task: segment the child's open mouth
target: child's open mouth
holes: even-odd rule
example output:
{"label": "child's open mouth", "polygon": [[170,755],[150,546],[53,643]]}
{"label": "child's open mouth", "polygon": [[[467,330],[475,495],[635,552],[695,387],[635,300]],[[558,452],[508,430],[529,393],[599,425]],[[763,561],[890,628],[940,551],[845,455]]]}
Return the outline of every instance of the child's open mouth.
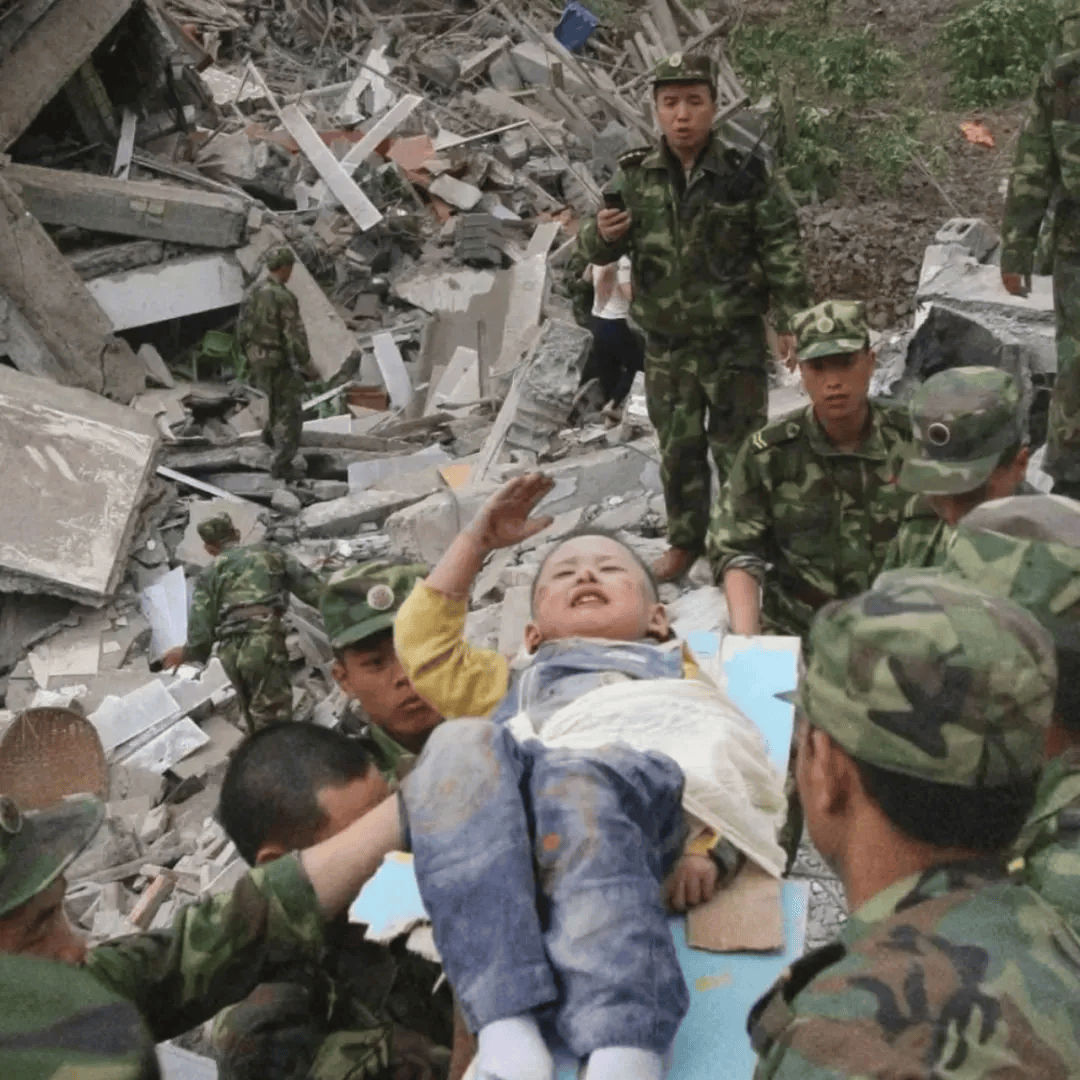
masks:
{"label": "child's open mouth", "polygon": [[583,592],[574,597],[571,603],[571,607],[574,608],[588,604],[606,604],[607,601],[603,594],[595,590],[590,589]]}

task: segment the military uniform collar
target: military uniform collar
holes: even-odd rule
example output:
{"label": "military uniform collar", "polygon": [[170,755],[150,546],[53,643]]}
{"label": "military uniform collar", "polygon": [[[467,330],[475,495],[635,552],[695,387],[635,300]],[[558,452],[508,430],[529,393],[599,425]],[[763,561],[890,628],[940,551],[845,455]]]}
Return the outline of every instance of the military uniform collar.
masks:
{"label": "military uniform collar", "polygon": [[904,878],[876,894],[850,915],[838,939],[847,946],[858,941],[868,929],[913,906],[957,890],[974,888],[987,883],[1008,879],[1003,857],[991,856],[968,860],[941,864]]}
{"label": "military uniform collar", "polygon": [[812,405],[807,405],[803,416],[805,428],[812,448],[819,455],[853,455],[879,461],[885,461],[892,452],[886,442],[882,430],[883,411],[872,399],[869,403],[870,415],[870,432],[858,449],[851,451],[839,449],[830,441],[823,427],[814,413]]}
{"label": "military uniform collar", "polygon": [[[724,147],[714,132],[710,132],[709,139],[694,164],[691,173],[704,169],[717,173],[727,172],[724,156]],[[682,164],[669,148],[663,135],[661,135],[653,148],[642,160],[641,167],[648,169],[659,169],[667,171],[673,166],[682,171]]]}
{"label": "military uniform collar", "polygon": [[366,733],[375,747],[373,747],[376,766],[390,785],[395,787],[402,778],[406,769],[415,761],[416,755],[402,746],[378,725],[369,722]]}

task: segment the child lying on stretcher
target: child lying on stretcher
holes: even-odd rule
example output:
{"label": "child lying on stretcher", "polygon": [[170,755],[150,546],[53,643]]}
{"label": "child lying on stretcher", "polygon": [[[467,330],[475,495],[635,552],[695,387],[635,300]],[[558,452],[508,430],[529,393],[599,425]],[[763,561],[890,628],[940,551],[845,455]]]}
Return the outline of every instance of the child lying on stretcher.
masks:
{"label": "child lying on stretcher", "polygon": [[[758,732],[699,671],[687,652],[671,636],[666,613],[645,565],[625,545],[603,534],[585,534],[560,542],[539,568],[524,642],[530,661],[513,672],[503,656],[465,644],[463,632],[470,587],[488,552],[526,540],[551,522],[529,515],[553,484],[539,473],[513,480],[492,498],[401,608],[395,622],[395,647],[413,686],[447,718],[486,717],[440,725],[402,789],[403,813],[421,892],[448,977],[478,1038],[477,1074],[500,1080],[550,1080],[554,1066],[539,1025],[548,1022],[574,1054],[588,1058],[585,1080],[660,1080],[666,1054],[689,1003],[662,902],[664,879],[672,905],[681,908],[710,898],[720,876],[709,846],[750,857],[777,876],[784,858],[774,838],[783,805],[780,780],[769,764]],[[684,807],[695,821],[712,827],[700,854],[682,853],[687,831]]]}

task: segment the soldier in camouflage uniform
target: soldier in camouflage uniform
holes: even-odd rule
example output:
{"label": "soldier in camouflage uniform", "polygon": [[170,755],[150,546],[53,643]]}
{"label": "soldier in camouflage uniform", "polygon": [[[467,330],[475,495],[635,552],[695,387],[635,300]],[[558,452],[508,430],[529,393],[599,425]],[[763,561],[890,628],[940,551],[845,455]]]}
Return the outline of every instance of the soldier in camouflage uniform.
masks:
{"label": "soldier in camouflage uniform", "polygon": [[[436,993],[441,967],[407,950],[405,934],[387,945],[365,940],[366,926],[351,924],[343,916],[327,925],[323,955],[268,967],[259,986],[244,1001],[222,1012],[215,1021],[213,1035],[220,1080],[352,1080],[411,1077],[438,1080],[446,1075],[451,1034],[451,995],[445,983]],[[262,730],[239,747],[231,759],[222,786],[218,817],[244,859],[261,866],[341,831],[378,805],[391,791],[360,740],[313,725],[287,725]]]}
{"label": "soldier in camouflage uniform", "polygon": [[763,318],[771,309],[785,355],[791,354],[790,316],[809,301],[794,203],[780,177],[772,175],[759,147],[739,151],[725,144],[723,132],[711,130],[716,111],[715,70],[707,56],[675,55],[657,65],[653,77],[656,112],[664,136],[655,144],[625,153],[608,193],[626,209],[607,208],[582,224],[578,247],[586,262],[605,265],[628,253],[632,262],[632,317],[647,335],[645,370],[649,415],[658,432],[671,548],[652,568],[659,582],[680,576],[704,550],[710,502],[709,450],[724,484],[741,440],[766,420],[768,355]]}
{"label": "soldier in camouflage uniform", "polygon": [[1028,610],[1053,636],[1057,652],[1058,680],[1053,719],[1045,743],[1047,758],[1033,808],[1012,852],[1022,860],[1019,875],[1060,913],[1080,935],[1080,504],[1059,496],[1037,494],[986,502],[958,523],[942,571],[965,578],[985,592],[1007,598]]}
{"label": "soldier in camouflage uniform", "polygon": [[[851,596],[867,588],[874,579],[897,528],[905,497],[894,484],[895,459],[911,437],[906,410],[867,398],[874,362],[864,304],[833,300],[794,316],[799,362],[812,405],[783,416],[750,436],[738,451],[727,486],[716,504],[708,536],[708,553],[717,585],[725,587],[732,629],[739,634],[755,634],[763,627],[772,632],[805,635],[815,612],[829,600]],[[765,586],[759,612],[758,584]]]}
{"label": "soldier in camouflage uniform", "polygon": [[271,473],[276,477],[291,477],[297,475],[294,459],[299,448],[301,429],[301,413],[304,379],[311,366],[309,347],[296,296],[285,287],[291,275],[295,257],[289,247],[272,250],[266,257],[267,277],[255,285],[245,299],[237,325],[237,336],[249,362],[253,384],[268,398],[269,414],[262,438],[274,451]]}
{"label": "soldier in camouflage uniform", "polygon": [[1006,599],[989,597],[964,582],[927,571],[902,571],[857,598],[828,605],[811,630],[809,667],[798,692],[798,782],[812,839],[842,878],[852,912],[837,940],[797,960],[751,1011],[748,1031],[760,1057],[757,1080],[853,1077],[909,1078],[1070,1077],[1080,1075],[1080,944],[1054,910],[1031,889],[1010,880],[1004,862],[1034,797],[1056,687],[1053,642],[1032,616]]}
{"label": "soldier in camouflage uniform", "polygon": [[292,690],[283,619],[290,593],[316,607],[322,598],[323,585],[319,577],[274,543],[239,546],[240,537],[228,514],[223,513],[199,523],[197,530],[214,562],[202,572],[197,581],[188,618],[187,645],[169,651],[162,660],[167,669],[186,661],[206,663],[217,640],[218,656],[239,697],[245,722],[250,732],[270,724],[292,720]]}
{"label": "soldier in camouflage uniform", "polygon": [[1010,374],[992,367],[958,367],[934,375],[918,388],[909,408],[914,437],[913,450],[904,463],[897,478],[901,487],[915,494],[906,505],[898,533],[889,548],[882,569],[931,567],[942,564],[955,523],[979,503],[1020,493],[1029,494],[1036,490],[1024,480],[1029,458],[1017,386]]}
{"label": "soldier in camouflage uniform", "polygon": [[[11,800],[0,796],[0,984],[5,988],[0,1013],[0,1071],[6,1080],[83,1077],[113,1080],[152,1080],[159,1075],[152,1045],[185,1032],[252,991],[267,963],[319,955],[324,946],[324,920],[344,909],[401,835],[395,806],[366,820],[298,856],[289,855],[248,873],[230,893],[208,897],[181,910],[168,931],[130,935],[87,950],[86,942],[73,931],[64,913],[65,870],[94,837],[105,814],[101,801],[90,795],[77,795],[44,810],[22,814]],[[14,995],[6,990],[20,976],[28,981]]]}
{"label": "soldier in camouflage uniform", "polygon": [[1057,377],[1051,401],[1044,468],[1055,480],[1054,491],[1075,497],[1080,494],[1080,4],[1075,0],[1056,0],[1057,20],[1047,63],[1037,85],[1030,115],[1019,139],[1004,214],[1001,262],[1002,282],[1010,294],[1027,295],[1040,228],[1055,200],[1052,238],[1054,295],[1057,324]]}
{"label": "soldier in camouflage uniform", "polygon": [[334,677],[353,705],[364,715],[359,734],[367,741],[374,760],[386,779],[395,785],[409,771],[434,728],[443,721],[443,717],[415,691],[394,650],[393,627],[396,614],[418,581],[426,575],[427,568],[418,564],[395,564],[381,559],[345,568],[331,576],[320,608],[325,628],[335,652]]}

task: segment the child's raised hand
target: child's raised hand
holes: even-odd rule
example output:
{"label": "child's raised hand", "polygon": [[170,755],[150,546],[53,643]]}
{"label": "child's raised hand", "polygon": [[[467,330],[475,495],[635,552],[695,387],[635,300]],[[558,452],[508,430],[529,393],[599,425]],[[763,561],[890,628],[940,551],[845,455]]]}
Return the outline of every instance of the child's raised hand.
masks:
{"label": "child's raised hand", "polygon": [[552,516],[529,517],[534,508],[553,489],[554,481],[540,472],[533,472],[510,481],[494,494],[479,512],[468,530],[476,543],[486,551],[512,546],[530,538],[552,523]]}
{"label": "child's raised hand", "polygon": [[684,911],[689,908],[705,902],[712,898],[718,884],[719,872],[718,867],[708,855],[692,854],[684,854],[680,858],[668,880],[667,889],[667,897],[670,907],[676,911]]}

